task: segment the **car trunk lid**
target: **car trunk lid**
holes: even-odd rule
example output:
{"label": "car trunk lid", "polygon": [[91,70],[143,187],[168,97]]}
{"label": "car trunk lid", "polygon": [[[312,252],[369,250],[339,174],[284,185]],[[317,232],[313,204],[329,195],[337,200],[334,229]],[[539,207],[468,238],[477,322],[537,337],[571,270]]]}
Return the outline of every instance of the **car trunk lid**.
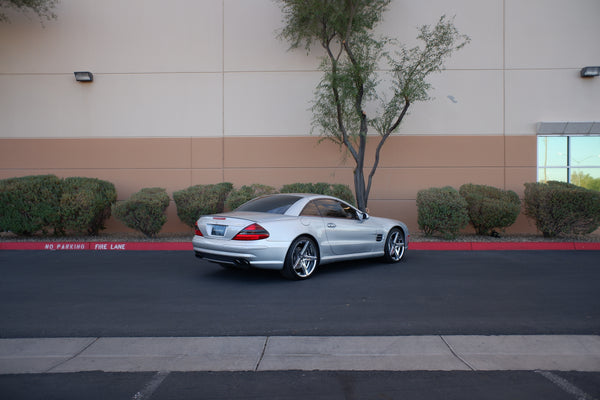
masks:
{"label": "car trunk lid", "polygon": [[232,214],[221,214],[205,216],[201,217],[198,221],[198,226],[204,236],[213,239],[217,239],[230,240],[246,227],[255,223],[262,224],[267,224],[271,221],[290,218],[279,214],[244,212]]}

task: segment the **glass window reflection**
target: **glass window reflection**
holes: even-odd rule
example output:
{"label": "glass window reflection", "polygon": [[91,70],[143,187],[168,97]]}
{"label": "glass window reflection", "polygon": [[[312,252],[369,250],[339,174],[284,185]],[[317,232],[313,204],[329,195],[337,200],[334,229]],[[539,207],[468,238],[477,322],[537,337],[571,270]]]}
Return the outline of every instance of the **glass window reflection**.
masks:
{"label": "glass window reflection", "polygon": [[600,191],[600,168],[586,168],[582,169],[576,168],[571,168],[570,183],[589,189]]}
{"label": "glass window reflection", "polygon": [[596,137],[571,137],[569,145],[571,154],[571,166],[600,166],[600,136]]}
{"label": "glass window reflection", "polygon": [[537,146],[538,170],[538,182],[556,181],[567,182],[593,190],[600,190],[600,136],[538,136]]}
{"label": "glass window reflection", "polygon": [[538,137],[538,167],[551,166],[567,166],[568,160],[568,137]]}
{"label": "glass window reflection", "polygon": [[538,180],[541,182],[555,181],[568,182],[568,168],[538,168]]}

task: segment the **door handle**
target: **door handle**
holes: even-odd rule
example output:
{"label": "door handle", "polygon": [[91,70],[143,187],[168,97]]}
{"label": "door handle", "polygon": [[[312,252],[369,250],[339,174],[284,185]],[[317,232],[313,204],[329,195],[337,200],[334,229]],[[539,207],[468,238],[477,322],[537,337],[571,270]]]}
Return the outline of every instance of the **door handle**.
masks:
{"label": "door handle", "polygon": [[336,224],[332,223],[328,223],[327,226],[329,228],[335,228],[336,226]]}

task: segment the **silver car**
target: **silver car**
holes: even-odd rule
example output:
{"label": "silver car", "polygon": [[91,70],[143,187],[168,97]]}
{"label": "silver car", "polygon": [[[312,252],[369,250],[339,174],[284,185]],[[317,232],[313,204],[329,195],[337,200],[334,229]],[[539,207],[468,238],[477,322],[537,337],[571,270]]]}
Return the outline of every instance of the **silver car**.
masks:
{"label": "silver car", "polygon": [[392,263],[399,262],[408,248],[409,234],[406,224],[395,220],[370,216],[335,197],[310,194],[276,194],[256,198],[242,205],[232,212],[203,216],[197,221],[193,243],[194,251],[197,257],[228,267],[235,266],[280,270],[284,277],[291,279],[305,279],[311,276],[319,265],[339,261],[373,257],[383,257],[385,261]]}

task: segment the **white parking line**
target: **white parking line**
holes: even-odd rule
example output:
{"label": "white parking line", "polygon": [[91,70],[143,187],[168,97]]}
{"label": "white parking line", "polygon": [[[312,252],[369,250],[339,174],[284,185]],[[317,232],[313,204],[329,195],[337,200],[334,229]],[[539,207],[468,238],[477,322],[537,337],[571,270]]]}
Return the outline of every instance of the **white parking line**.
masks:
{"label": "white parking line", "polygon": [[158,371],[153,377],[146,385],[143,389],[135,394],[132,398],[132,400],[142,400],[149,399],[168,375],[169,375],[169,371]]}
{"label": "white parking line", "polygon": [[575,386],[565,379],[551,372],[547,371],[543,371],[537,370],[535,372],[543,376],[559,387],[564,391],[568,393],[573,395],[578,400],[595,400],[594,398]]}

